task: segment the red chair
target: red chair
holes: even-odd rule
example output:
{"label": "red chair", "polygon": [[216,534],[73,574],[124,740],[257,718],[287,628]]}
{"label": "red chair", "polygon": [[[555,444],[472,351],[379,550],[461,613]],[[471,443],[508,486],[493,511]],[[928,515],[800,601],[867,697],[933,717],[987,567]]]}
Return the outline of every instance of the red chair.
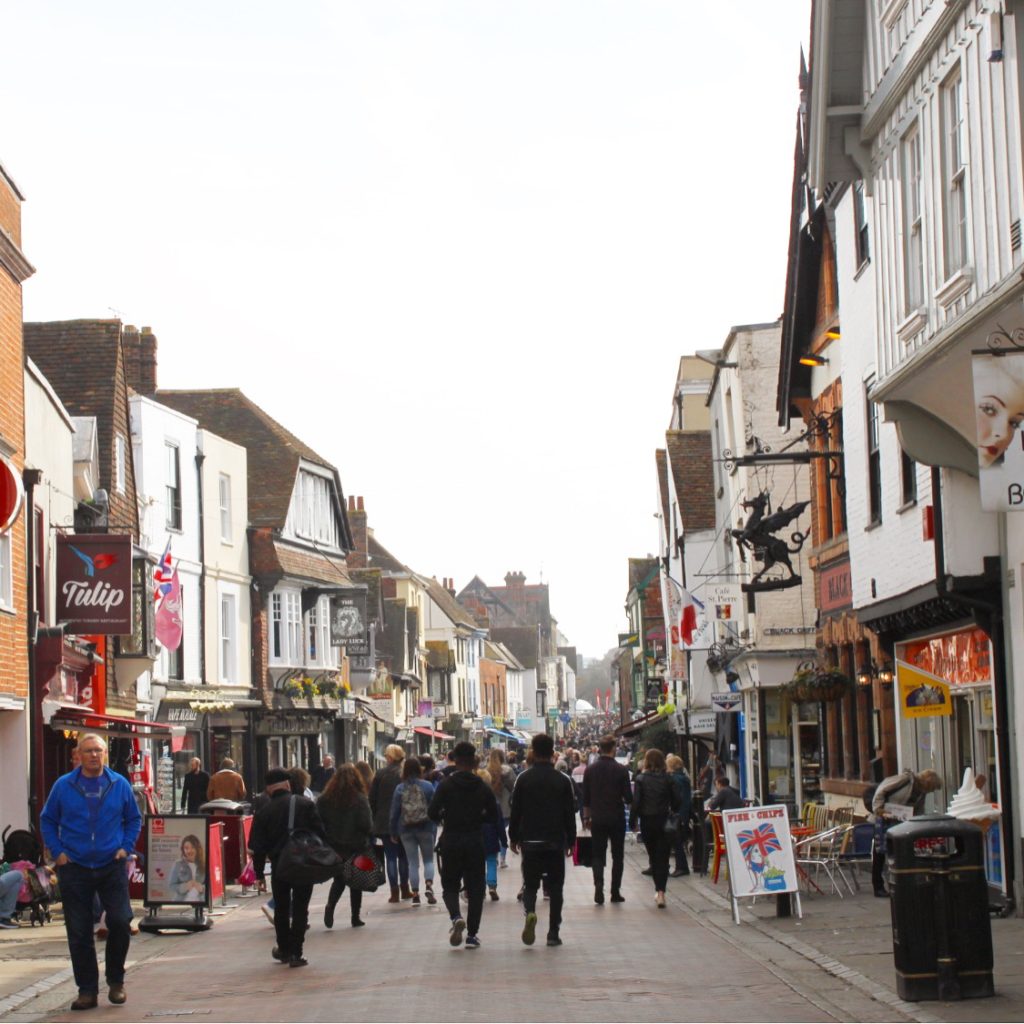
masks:
{"label": "red chair", "polygon": [[726,851],[721,812],[711,812],[709,816],[711,821],[712,833],[712,881],[716,884],[718,883],[721,865]]}

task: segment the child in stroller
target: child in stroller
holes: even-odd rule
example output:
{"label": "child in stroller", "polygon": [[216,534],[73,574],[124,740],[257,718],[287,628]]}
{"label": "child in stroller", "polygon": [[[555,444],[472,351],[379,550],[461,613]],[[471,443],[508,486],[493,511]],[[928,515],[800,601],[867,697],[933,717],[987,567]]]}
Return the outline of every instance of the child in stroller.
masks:
{"label": "child in stroller", "polygon": [[56,897],[57,882],[55,873],[43,863],[42,845],[32,832],[25,830],[12,830],[9,825],[3,832],[3,862],[0,866],[0,876],[6,871],[21,871],[23,879],[12,916],[20,920],[26,912],[32,925],[43,925],[51,920],[50,904]]}

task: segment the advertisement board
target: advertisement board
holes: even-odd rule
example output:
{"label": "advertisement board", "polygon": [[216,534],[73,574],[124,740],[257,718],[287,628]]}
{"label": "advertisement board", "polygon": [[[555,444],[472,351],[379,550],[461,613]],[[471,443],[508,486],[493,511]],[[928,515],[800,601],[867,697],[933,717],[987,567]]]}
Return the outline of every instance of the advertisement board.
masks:
{"label": "advertisement board", "polygon": [[146,845],[145,903],[151,907],[165,904],[211,906],[210,879],[210,860],[215,859],[220,864],[219,841],[216,845],[215,857],[211,859],[208,830],[209,818],[204,815],[175,815],[171,816],[146,816]]}
{"label": "advertisement board", "polygon": [[731,892],[734,898],[793,892],[798,890],[798,880],[786,806],[781,804],[741,809],[722,810],[722,820],[728,861]]}
{"label": "advertisement board", "polygon": [[56,537],[56,619],[65,623],[67,632],[81,634],[95,633],[114,635],[129,635],[132,631],[132,539],[130,535],[103,534],[89,535],[63,534]]}
{"label": "advertisement board", "polygon": [[1024,349],[977,351],[972,354],[972,361],[975,407],[976,441],[982,509],[988,511],[1024,510],[1024,434],[1018,428],[1024,420]]}

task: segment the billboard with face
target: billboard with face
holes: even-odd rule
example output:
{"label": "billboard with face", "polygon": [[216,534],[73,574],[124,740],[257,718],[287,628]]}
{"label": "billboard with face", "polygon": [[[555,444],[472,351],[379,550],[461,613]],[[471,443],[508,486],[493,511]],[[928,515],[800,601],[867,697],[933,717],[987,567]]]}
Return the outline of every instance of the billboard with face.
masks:
{"label": "billboard with face", "polygon": [[983,509],[990,511],[1024,509],[1024,436],[1019,428],[1024,421],[1024,350],[975,352],[973,356],[973,375],[980,487]]}

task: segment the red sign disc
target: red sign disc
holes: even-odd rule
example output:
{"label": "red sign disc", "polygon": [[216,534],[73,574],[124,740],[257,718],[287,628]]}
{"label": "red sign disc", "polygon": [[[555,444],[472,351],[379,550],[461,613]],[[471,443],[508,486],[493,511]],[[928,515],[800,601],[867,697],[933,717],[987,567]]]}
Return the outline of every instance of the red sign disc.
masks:
{"label": "red sign disc", "polygon": [[7,460],[0,456],[0,532],[5,531],[10,528],[19,515],[24,499],[24,490],[20,474]]}

